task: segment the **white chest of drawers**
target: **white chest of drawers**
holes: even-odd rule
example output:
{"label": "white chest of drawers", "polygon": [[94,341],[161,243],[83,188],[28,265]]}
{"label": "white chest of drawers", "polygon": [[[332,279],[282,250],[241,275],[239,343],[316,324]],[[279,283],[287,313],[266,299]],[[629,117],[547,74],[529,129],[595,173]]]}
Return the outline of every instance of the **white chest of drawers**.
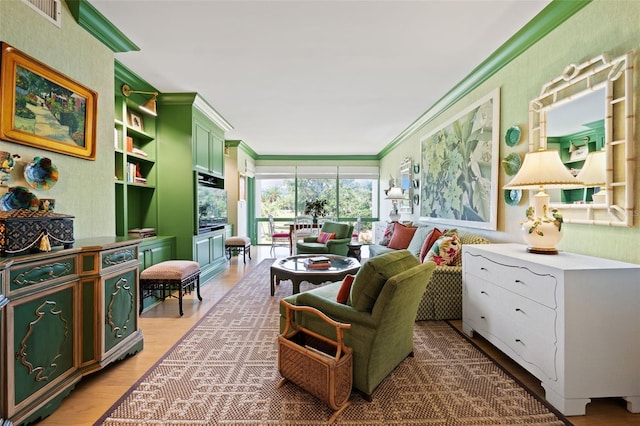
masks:
{"label": "white chest of drawers", "polygon": [[463,245],[463,330],[470,336],[477,332],[539,379],[544,387],[546,399],[565,415],[582,415],[591,398],[606,397],[623,397],[627,402],[627,410],[640,413],[640,265],[561,252],[557,255],[528,254],[524,245],[514,244]]}

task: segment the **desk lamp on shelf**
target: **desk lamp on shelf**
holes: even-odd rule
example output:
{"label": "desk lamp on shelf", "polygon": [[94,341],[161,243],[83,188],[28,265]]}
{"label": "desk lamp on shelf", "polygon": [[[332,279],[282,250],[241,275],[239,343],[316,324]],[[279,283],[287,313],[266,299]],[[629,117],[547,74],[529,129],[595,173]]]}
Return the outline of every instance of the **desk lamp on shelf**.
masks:
{"label": "desk lamp on shelf", "polygon": [[542,149],[527,153],[521,168],[511,181],[503,189],[540,190],[533,198],[533,207],[529,207],[526,212],[527,220],[521,223],[523,237],[528,245],[527,252],[543,254],[558,254],[556,247],[562,237],[562,216],[557,210],[549,208],[550,196],[545,192],[545,188],[564,188],[581,186],[582,182],[573,176],[561,161],[558,151]]}

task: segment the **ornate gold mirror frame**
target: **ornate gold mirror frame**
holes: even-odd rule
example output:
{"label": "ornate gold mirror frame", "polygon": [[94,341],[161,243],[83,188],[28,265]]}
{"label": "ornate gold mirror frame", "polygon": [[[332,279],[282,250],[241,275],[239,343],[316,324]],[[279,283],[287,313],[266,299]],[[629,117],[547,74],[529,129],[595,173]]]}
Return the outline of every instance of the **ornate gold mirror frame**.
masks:
{"label": "ornate gold mirror frame", "polygon": [[635,162],[633,136],[633,55],[629,53],[609,61],[603,54],[579,65],[572,64],[566,67],[562,75],[543,85],[540,96],[529,103],[529,151],[547,147],[547,114],[553,108],[568,103],[597,90],[605,89],[604,143],[605,159],[605,184],[602,190],[605,194],[604,202],[551,203],[551,207],[559,209],[563,216],[564,222],[616,226],[632,226],[634,213],[634,168]]}

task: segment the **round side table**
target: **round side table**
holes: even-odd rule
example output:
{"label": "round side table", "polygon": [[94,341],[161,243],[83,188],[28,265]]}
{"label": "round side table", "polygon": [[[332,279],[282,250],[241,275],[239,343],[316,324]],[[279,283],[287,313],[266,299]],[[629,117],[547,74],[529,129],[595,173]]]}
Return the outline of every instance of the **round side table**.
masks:
{"label": "round side table", "polygon": [[348,244],[348,251],[347,256],[350,257],[357,259],[359,261],[361,261],[361,252],[362,244],[357,242],[352,242]]}

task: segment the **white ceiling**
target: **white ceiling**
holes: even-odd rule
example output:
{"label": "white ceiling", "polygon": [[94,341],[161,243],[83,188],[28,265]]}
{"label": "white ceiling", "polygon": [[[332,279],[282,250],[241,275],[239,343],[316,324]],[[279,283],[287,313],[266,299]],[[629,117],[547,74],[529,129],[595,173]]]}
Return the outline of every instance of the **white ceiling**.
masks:
{"label": "white ceiling", "polygon": [[234,126],[225,137],[242,140],[260,155],[355,155],[375,155],[547,5],[549,0],[426,0],[421,1],[315,0],[198,0],[89,0],[97,9],[139,47],[140,51],[115,54],[117,59],[161,92],[197,92]]}

